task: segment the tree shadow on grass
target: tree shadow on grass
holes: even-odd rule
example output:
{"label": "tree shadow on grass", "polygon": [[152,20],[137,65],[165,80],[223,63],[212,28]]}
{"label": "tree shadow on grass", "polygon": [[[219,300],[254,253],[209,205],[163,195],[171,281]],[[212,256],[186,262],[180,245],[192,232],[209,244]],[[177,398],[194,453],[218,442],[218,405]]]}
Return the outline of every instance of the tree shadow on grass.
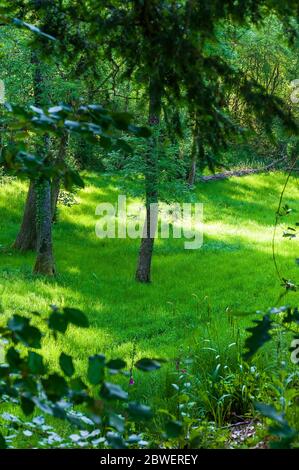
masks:
{"label": "tree shadow on grass", "polygon": [[[10,289],[18,291],[18,282],[28,285],[28,291],[53,304],[53,298],[62,299],[63,304],[80,308],[85,311],[90,319],[93,332],[88,345],[89,351],[116,347],[137,341],[139,349],[168,350],[174,353],[181,345],[186,347],[194,341],[194,332],[201,332],[201,326],[208,311],[217,323],[221,335],[221,327],[227,328],[227,308],[240,311],[253,311],[273,306],[281,290],[280,283],[275,274],[271,253],[266,244],[253,243],[249,246],[247,238],[242,236],[226,237],[216,233],[207,235],[203,248],[195,251],[184,250],[182,240],[158,240],[153,260],[153,284],[142,285],[135,282],[134,275],[139,244],[139,240],[100,240],[96,238],[93,226],[94,209],[89,206],[97,202],[98,195],[89,192],[86,196],[82,193],[82,206],[69,209],[71,217],[65,216],[55,228],[55,251],[59,275],[55,280],[46,281],[29,275],[27,271],[9,271],[9,266],[30,260],[30,256],[13,255],[13,262],[6,258],[6,283]],[[213,183],[214,193],[210,187],[203,198],[216,207],[211,214],[216,222],[222,219],[227,223],[242,224],[249,217],[243,206],[237,204],[241,189],[246,193],[252,189],[249,182],[229,181]],[[262,228],[271,222],[264,214],[269,211],[268,202],[262,196],[266,189],[264,184],[260,186],[264,189],[256,191],[252,198],[255,202],[243,202],[252,215],[251,219],[258,223]],[[111,200],[117,195],[109,181],[101,194]],[[75,214],[84,214],[85,208],[88,212],[88,234],[85,224],[76,219]],[[286,267],[289,263],[290,252],[279,254],[280,263]],[[276,188],[272,195],[275,200],[279,193]],[[110,341],[102,340],[105,331]],[[218,204],[223,205],[222,211],[218,214]],[[290,272],[295,275],[295,263]],[[295,292],[291,300],[298,300]],[[234,214],[233,222],[228,219]],[[221,191],[216,191],[220,184]]]}
{"label": "tree shadow on grass", "polygon": [[[266,175],[259,175],[236,178],[210,183],[203,183],[198,185],[196,192],[199,202],[202,202],[206,207],[206,214],[212,218],[217,217],[221,220],[226,219],[227,222],[246,221],[250,220],[265,226],[274,224],[277,209],[280,197],[286,178],[285,174],[270,173]],[[294,211],[294,218],[297,210],[299,194],[297,183],[297,177],[292,177],[285,191],[283,200],[283,204],[287,203]],[[259,184],[255,183],[259,180]]]}

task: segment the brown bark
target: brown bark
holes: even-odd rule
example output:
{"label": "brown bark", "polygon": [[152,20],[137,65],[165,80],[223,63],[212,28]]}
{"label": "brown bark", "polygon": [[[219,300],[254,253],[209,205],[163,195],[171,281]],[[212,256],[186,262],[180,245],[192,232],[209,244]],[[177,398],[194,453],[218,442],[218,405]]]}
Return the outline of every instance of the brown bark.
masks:
{"label": "brown bark", "polygon": [[60,179],[59,177],[55,177],[52,182],[51,187],[51,218],[53,223],[57,221],[57,206],[60,190]]}
{"label": "brown bark", "polygon": [[194,186],[195,182],[196,173],[196,169],[197,165],[196,156],[193,155],[192,157],[191,166],[188,177],[188,185],[190,186]]}
{"label": "brown bark", "polygon": [[[36,224],[36,201],[35,186],[33,181],[31,181],[28,192],[22,221],[20,229],[16,239],[13,245],[14,248],[23,252],[31,250],[36,250],[37,241]],[[33,84],[35,103],[36,106],[41,106],[42,102],[42,77],[39,60],[36,52],[34,51],[31,55],[31,62],[34,67]]]}
{"label": "brown bark", "polygon": [[39,181],[37,185],[37,231],[38,235],[37,246],[37,256],[34,268],[34,273],[49,276],[55,275],[55,268],[52,244],[52,223],[51,200],[51,189],[50,180],[44,179]]}
{"label": "brown bark", "polygon": [[[52,222],[56,222],[57,208],[57,204],[60,190],[61,180],[59,176],[53,178],[51,189],[51,206]],[[58,153],[56,160],[57,165],[65,161],[69,135],[66,130],[60,138]]]}
{"label": "brown bark", "polygon": [[[193,129],[192,143],[191,160],[191,164],[187,180],[188,184],[188,185],[193,186],[195,183],[197,166],[197,162],[199,155],[200,145],[198,131],[198,127],[197,123],[195,122]],[[196,117],[195,116],[195,121],[196,121]]]}
{"label": "brown bark", "polygon": [[13,246],[16,250],[23,252],[31,250],[36,250],[37,239],[36,226],[36,195],[33,181],[31,181],[28,192],[24,211],[22,223],[18,234]]}
{"label": "brown bark", "polygon": [[[144,234],[141,243],[136,273],[136,280],[143,283],[149,283],[151,280],[151,266],[154,244],[154,238],[157,225],[157,215],[156,211],[158,203],[158,173],[155,147],[157,144],[157,140],[156,136],[152,136],[149,148],[147,152],[145,161],[146,165],[145,177],[146,195],[146,217],[144,227]],[[158,126],[160,122],[161,106],[161,90],[159,82],[151,78],[149,90],[149,125],[153,127]],[[155,204],[154,209],[151,208],[151,204]]]}

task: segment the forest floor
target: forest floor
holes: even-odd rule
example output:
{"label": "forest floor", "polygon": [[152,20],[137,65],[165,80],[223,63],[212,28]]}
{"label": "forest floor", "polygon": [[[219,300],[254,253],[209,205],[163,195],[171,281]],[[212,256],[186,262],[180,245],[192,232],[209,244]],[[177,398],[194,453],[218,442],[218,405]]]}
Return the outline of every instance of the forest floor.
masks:
{"label": "forest floor", "polygon": [[[204,204],[204,244],[199,250],[185,250],[182,240],[156,239],[151,285],[139,285],[134,279],[139,240],[125,239],[98,239],[95,234],[95,225],[98,219],[94,211],[100,202],[116,202],[119,191],[117,178],[103,175],[85,174],[86,188],[78,192],[75,197],[77,203],[69,207],[60,204],[58,220],[54,228],[54,246],[58,275],[53,279],[32,276],[34,253],[20,254],[9,248],[18,231],[26,193],[26,184],[19,181],[0,185],[0,284],[2,319],[14,313],[30,313],[33,309],[47,315],[50,305],[78,307],[90,318],[91,327],[87,330],[71,328],[68,335],[60,345],[63,352],[72,354],[78,372],[85,374],[88,355],[102,352],[109,357],[123,357],[129,361],[135,344],[137,357],[165,357],[170,361],[161,371],[146,375],[136,373],[133,394],[158,406],[164,406],[177,368],[187,358],[194,357],[198,368],[213,369],[221,356],[222,366],[237,366],[246,332],[252,318],[239,316],[232,320],[230,313],[244,313],[267,309],[277,304],[279,295],[283,292],[272,259],[272,240],[275,217],[281,191],[286,177],[283,173],[275,172],[198,184],[195,191],[196,200]],[[278,226],[276,241],[277,262],[283,277],[294,280],[298,278],[298,267],[294,261],[298,256],[297,240],[283,238],[283,231],[289,226],[298,222],[298,186],[296,178],[292,178],[285,193],[284,203],[294,209]],[[273,350],[266,348],[255,360],[264,370],[273,366]],[[57,368],[58,346],[49,339],[45,353],[50,365]],[[292,292],[279,303],[298,304],[298,292]],[[287,346],[284,351],[285,361],[289,359]]]}

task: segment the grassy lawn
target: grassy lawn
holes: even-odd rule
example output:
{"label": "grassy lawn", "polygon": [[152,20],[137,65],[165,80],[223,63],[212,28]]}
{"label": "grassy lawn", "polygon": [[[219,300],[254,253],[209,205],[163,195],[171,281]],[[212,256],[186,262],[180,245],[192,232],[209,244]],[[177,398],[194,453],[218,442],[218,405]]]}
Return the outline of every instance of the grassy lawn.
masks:
{"label": "grassy lawn", "polygon": [[[144,399],[159,401],[161,390],[168,386],[176,357],[188,357],[195,348],[198,352],[207,344],[232,363],[238,360],[239,348],[245,336],[244,328],[250,323],[250,317],[238,318],[231,324],[228,311],[252,312],[274,306],[282,290],[272,260],[271,244],[275,214],[285,175],[280,172],[199,184],[196,190],[196,199],[204,204],[204,243],[202,249],[185,251],[182,240],[157,240],[153,262],[152,285],[140,285],[135,282],[134,276],[139,240],[98,239],[95,234],[95,207],[101,202],[116,202],[118,194],[117,178],[92,174],[86,174],[87,187],[76,195],[78,203],[71,207],[59,206],[59,221],[54,228],[54,243],[58,274],[54,281],[32,276],[34,254],[17,254],[9,248],[17,233],[26,192],[26,185],[18,181],[0,187],[0,285],[2,317],[37,310],[46,316],[50,305],[79,307],[89,316],[91,326],[88,330],[71,328],[67,337],[60,344],[62,350],[75,356],[77,370],[84,374],[88,355],[103,352],[109,357],[125,357],[129,362],[135,342],[137,356],[165,357],[171,359],[166,368],[170,375],[159,372],[147,376],[136,374],[136,380],[139,385],[133,392]],[[278,227],[276,246],[278,265],[284,278],[296,280],[299,272],[294,259],[298,256],[296,240],[282,238],[283,229],[299,220],[295,211]],[[287,187],[284,202],[295,209],[298,201],[297,181],[293,178]],[[57,345],[49,339],[46,350],[48,361],[55,369],[58,354]],[[212,352],[204,350],[201,357],[206,367],[214,367],[215,358]],[[256,358],[267,368],[272,352],[266,348]],[[298,302],[298,293],[294,292],[278,302],[282,304]],[[230,346],[236,339],[241,340],[235,348]]]}

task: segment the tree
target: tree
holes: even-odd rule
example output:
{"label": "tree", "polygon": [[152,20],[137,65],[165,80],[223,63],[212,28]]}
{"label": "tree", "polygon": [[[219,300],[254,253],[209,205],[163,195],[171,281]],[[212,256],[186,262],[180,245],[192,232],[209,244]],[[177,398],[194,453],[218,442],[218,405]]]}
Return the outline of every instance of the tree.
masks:
{"label": "tree", "polygon": [[[38,249],[38,232],[39,226],[37,223],[38,198],[36,192],[36,180],[31,180],[25,205],[23,218],[20,229],[13,247],[18,250],[23,251],[34,250],[34,251]],[[43,80],[43,74],[41,61],[37,51],[36,50],[31,52],[31,62],[33,66],[33,88],[34,102],[36,107],[41,107],[45,104]],[[45,138],[43,143],[39,142],[37,145],[37,151],[44,155],[47,153],[48,149],[49,139]]]}
{"label": "tree", "polygon": [[[155,149],[158,136],[154,129],[154,131],[145,155],[145,193],[146,217],[144,227],[136,273],[136,280],[143,282],[150,282],[151,264],[157,221],[157,216],[156,209],[151,209],[157,207],[158,201],[158,172]],[[154,128],[158,126],[160,122],[162,93],[160,81],[158,77],[152,77],[149,86],[149,125]]]}
{"label": "tree", "polygon": [[[267,132],[271,134],[273,120],[278,118],[293,131],[297,132],[297,127],[291,115],[285,110],[284,101],[269,93],[265,86],[223,57],[217,30],[223,19],[233,25],[246,25],[259,23],[270,12],[283,17],[290,31],[294,32],[289,16],[297,13],[295,4],[291,1],[275,5],[270,1],[247,2],[215,1],[210,2],[187,0],[183,2],[159,0],[121,0],[102,1],[100,7],[98,1],[63,3],[53,0],[39,2],[39,17],[45,25],[47,34],[57,35],[60,41],[59,50],[67,51],[71,61],[76,57],[82,59],[82,53],[77,51],[84,50],[84,68],[102,58],[123,69],[122,78],[139,85],[148,103],[149,122],[155,132],[144,154],[144,168],[146,216],[144,237],[141,242],[136,279],[142,282],[149,282],[154,241],[155,219],[153,215],[153,227],[150,227],[150,203],[159,201],[159,174],[157,166],[160,139],[155,136],[160,124],[165,117],[164,109],[168,106],[185,109],[190,115],[197,116],[193,124],[200,142],[193,146],[190,181],[194,178],[195,162],[199,158],[213,170],[214,164],[211,154],[217,155],[235,135],[241,132],[240,126],[231,117],[226,98],[231,91],[237,89],[240,97],[264,125]],[[50,22],[47,12],[50,6],[54,14]],[[47,53],[57,46],[48,44],[45,49]],[[175,133],[180,136],[180,125]],[[76,20],[76,28],[71,28]]]}
{"label": "tree", "polygon": [[19,232],[15,241],[13,245],[13,248],[20,251],[36,250],[37,239],[36,226],[36,203],[37,205],[36,196],[35,185],[33,181],[30,181],[30,183],[24,210],[23,217]]}

